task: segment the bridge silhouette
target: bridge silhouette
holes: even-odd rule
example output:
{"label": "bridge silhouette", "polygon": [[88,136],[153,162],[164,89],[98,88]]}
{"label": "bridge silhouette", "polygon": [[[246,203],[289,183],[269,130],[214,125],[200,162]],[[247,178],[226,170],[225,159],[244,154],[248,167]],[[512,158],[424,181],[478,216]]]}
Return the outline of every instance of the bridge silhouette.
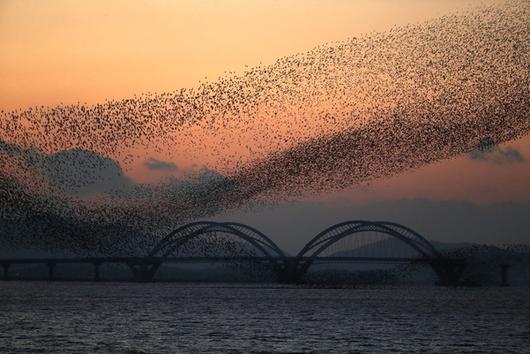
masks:
{"label": "bridge silhouette", "polygon": [[177,228],[164,237],[143,257],[89,257],[67,258],[32,258],[0,259],[4,274],[4,279],[8,281],[10,266],[17,264],[45,264],[48,268],[48,279],[55,280],[55,267],[59,264],[92,264],[94,268],[94,280],[100,280],[100,268],[102,264],[123,264],[127,265],[136,281],[153,281],[161,266],[165,264],[200,263],[254,263],[269,267],[276,274],[278,281],[288,283],[302,282],[310,267],[316,264],[345,263],[376,263],[393,264],[422,263],[430,265],[438,279],[438,285],[456,285],[466,265],[464,260],[446,258],[425,238],[415,231],[405,226],[393,222],[357,220],[339,223],[324,230],[311,239],[296,255],[288,255],[266,235],[253,227],[241,223],[204,221],[188,223]]}

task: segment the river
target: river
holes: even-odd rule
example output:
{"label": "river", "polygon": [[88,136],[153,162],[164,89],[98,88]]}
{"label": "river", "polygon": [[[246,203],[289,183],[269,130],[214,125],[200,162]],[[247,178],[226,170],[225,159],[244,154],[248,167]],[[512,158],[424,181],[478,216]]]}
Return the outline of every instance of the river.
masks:
{"label": "river", "polygon": [[99,352],[127,353],[312,352],[439,352],[444,353],[467,352],[530,353],[530,287],[497,288],[389,287],[373,287],[349,289],[317,289],[304,287],[254,284],[192,283],[118,283],[0,281],[0,352],[90,353]]}

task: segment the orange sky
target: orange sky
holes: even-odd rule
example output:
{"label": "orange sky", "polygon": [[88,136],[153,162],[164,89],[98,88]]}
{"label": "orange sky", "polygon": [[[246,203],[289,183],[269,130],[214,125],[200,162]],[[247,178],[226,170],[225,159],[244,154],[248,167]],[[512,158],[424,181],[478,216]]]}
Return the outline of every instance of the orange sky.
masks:
{"label": "orange sky", "polygon": [[[270,64],[279,57],[305,51],[325,42],[342,40],[371,31],[383,31],[392,27],[421,21],[491,1],[360,0],[356,1],[336,0],[323,1],[309,0],[275,1],[271,0],[249,1],[184,0],[180,1],[69,1],[65,0],[45,1],[33,0],[21,1],[3,0],[0,6],[0,109],[9,110],[31,106],[81,102],[94,103],[110,99],[126,98],[149,91],[160,92],[195,86],[203,79],[214,80],[227,71],[243,72],[246,65]],[[530,200],[530,190],[526,185],[530,177],[530,165],[527,161],[506,165],[471,160],[463,157],[374,184],[371,189],[356,188],[347,194],[360,200],[409,196],[462,199],[484,202],[503,200]],[[530,156],[530,139],[526,138],[514,144],[528,160]],[[138,181],[150,181],[147,171],[139,167],[130,173]],[[201,165],[200,161],[188,161],[188,165]]]}
{"label": "orange sky", "polygon": [[113,1],[97,0],[84,2],[63,0],[46,1],[38,0],[17,1],[3,0],[0,7],[0,109],[12,109],[30,106],[80,102],[94,103],[109,99],[127,98],[148,91],[162,92],[195,85],[206,77],[212,81],[226,71],[241,71],[247,66],[271,63],[279,57],[308,50],[325,42],[341,40],[370,31],[383,31],[394,26],[417,22],[486,2],[453,0],[435,1],[407,0],[398,1],[366,0],[353,1],[339,0],[327,1],[305,0],[274,1],[270,0],[248,1],[185,0],[181,1]]}

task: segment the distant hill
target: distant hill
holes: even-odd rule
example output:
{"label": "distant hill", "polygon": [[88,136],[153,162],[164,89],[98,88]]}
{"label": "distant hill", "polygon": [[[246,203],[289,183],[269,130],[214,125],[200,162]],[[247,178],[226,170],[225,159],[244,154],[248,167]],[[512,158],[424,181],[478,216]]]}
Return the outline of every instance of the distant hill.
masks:
{"label": "distant hill", "polygon": [[[406,258],[419,256],[418,252],[405,243],[395,238],[391,237],[386,239],[378,241],[353,249],[329,253],[326,255],[333,257],[360,257],[387,256],[403,257]],[[477,245],[478,244],[464,242],[460,243],[447,243],[435,241],[429,241],[440,253],[444,253],[459,249],[466,249]]]}

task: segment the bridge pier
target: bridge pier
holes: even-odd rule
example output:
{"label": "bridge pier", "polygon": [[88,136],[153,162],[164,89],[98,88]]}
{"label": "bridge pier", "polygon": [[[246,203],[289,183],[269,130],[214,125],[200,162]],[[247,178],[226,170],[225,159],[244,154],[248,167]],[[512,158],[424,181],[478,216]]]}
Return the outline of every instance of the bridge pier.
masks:
{"label": "bridge pier", "polygon": [[305,271],[308,267],[305,263],[301,263],[299,259],[294,258],[290,259],[285,259],[285,258],[275,264],[275,270],[279,282],[287,284],[299,283],[302,281]]}
{"label": "bridge pier", "polygon": [[505,287],[509,286],[508,278],[508,274],[510,265],[508,264],[500,264],[501,276],[501,282],[500,286]]}
{"label": "bridge pier", "polygon": [[154,281],[154,276],[160,264],[139,263],[127,263],[133,275],[134,280],[138,282],[150,282]]}
{"label": "bridge pier", "polygon": [[94,281],[98,282],[101,281],[100,274],[100,270],[101,262],[93,262],[94,270]]}
{"label": "bridge pier", "polygon": [[9,281],[9,269],[11,264],[9,263],[2,263],[3,273],[3,280],[7,281],[8,279]]}
{"label": "bridge pier", "polygon": [[430,262],[431,266],[435,272],[438,277],[437,285],[446,286],[455,286],[460,284],[460,280],[463,273],[467,266],[466,262],[459,260],[441,259],[437,259]]}
{"label": "bridge pier", "polygon": [[48,264],[47,262],[48,272],[48,279],[49,281],[53,281],[55,280],[54,271],[56,264],[57,263],[50,262]]}

